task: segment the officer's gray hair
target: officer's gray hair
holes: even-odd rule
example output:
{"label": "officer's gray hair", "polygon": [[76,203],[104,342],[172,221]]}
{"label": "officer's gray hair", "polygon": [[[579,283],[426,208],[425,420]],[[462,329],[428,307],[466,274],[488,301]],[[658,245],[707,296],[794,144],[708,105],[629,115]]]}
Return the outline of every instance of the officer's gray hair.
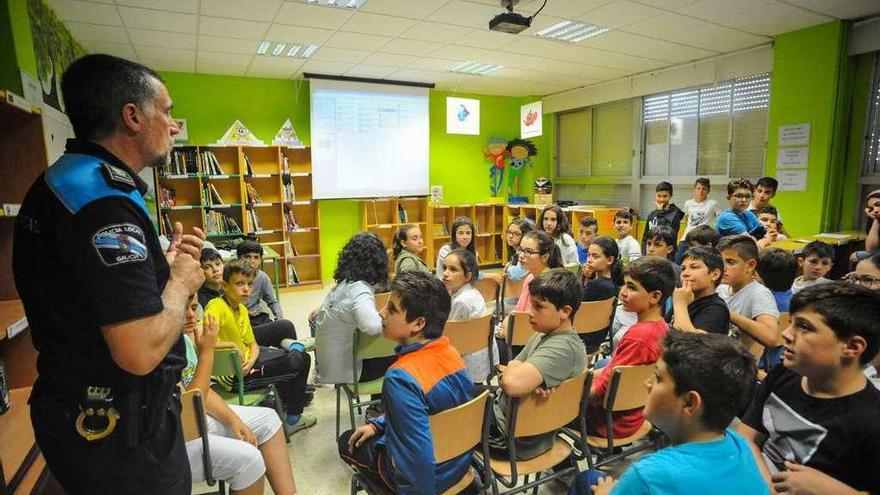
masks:
{"label": "officer's gray hair", "polygon": [[96,54],[82,57],[71,64],[62,77],[62,90],[66,112],[71,122],[76,136],[81,139],[96,140],[112,135],[120,128],[122,109],[127,103],[133,103],[149,115],[155,111],[154,100],[162,80],[158,73],[146,66],[120,58],[103,54]]}

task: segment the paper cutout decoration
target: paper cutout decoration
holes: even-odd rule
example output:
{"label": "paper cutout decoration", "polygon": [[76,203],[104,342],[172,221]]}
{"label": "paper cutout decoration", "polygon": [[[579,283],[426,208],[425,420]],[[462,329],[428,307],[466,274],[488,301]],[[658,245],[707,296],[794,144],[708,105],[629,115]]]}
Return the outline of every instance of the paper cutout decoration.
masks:
{"label": "paper cutout decoration", "polygon": [[276,146],[285,146],[291,148],[304,148],[303,143],[299,140],[295,131],[289,118],[288,118],[276,134],[272,144]]}
{"label": "paper cutout decoration", "polygon": [[238,145],[253,146],[265,146],[264,142],[260,140],[248,129],[244,125],[241,121],[235,120],[234,122],[226,132],[221,139],[216,142],[215,145],[220,146],[234,146]]}
{"label": "paper cutout decoration", "polygon": [[537,155],[537,148],[531,141],[522,139],[513,139],[506,144],[510,154],[510,165],[508,175],[508,188],[511,194],[519,191],[519,177],[526,165],[532,166],[532,161],[530,157]]}
{"label": "paper cutout decoration", "polygon": [[491,137],[483,153],[484,158],[493,161],[489,169],[490,179],[490,191],[492,196],[497,196],[502,187],[506,157],[509,157],[508,145],[507,141],[502,138],[496,137]]}
{"label": "paper cutout decoration", "polygon": [[180,132],[174,137],[174,143],[188,142],[188,129],[187,120],[182,118],[174,118],[175,121]]}
{"label": "paper cutout decoration", "polygon": [[541,136],[543,131],[542,126],[542,102],[538,101],[521,106],[521,116],[520,120],[521,132],[521,138],[524,139]]}

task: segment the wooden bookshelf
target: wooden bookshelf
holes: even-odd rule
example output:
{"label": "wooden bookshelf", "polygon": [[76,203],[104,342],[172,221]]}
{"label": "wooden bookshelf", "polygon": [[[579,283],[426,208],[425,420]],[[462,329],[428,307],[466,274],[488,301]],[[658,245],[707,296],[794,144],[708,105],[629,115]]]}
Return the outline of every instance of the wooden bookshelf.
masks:
{"label": "wooden bookshelf", "polygon": [[485,203],[458,205],[429,205],[429,215],[432,227],[431,239],[432,243],[430,251],[432,255],[429,266],[435,266],[437,257],[441,248],[451,240],[452,225],[457,217],[463,216],[471,219],[475,227],[474,240],[480,267],[489,267],[502,265],[507,256],[506,235],[505,208],[503,204]]}
{"label": "wooden bookshelf", "polygon": [[[320,219],[317,202],[312,194],[311,148],[296,149],[274,146],[183,146],[175,148],[175,152],[194,157],[196,170],[174,170],[174,153],[170,165],[164,170],[156,169],[157,194],[162,215],[161,231],[167,234],[168,225],[180,220],[186,229],[196,226],[204,229],[210,241],[217,242],[247,235],[255,237],[265,244],[273,245],[281,257],[274,262],[280,263],[278,286],[286,288],[314,287],[322,284],[320,256]],[[219,215],[231,218],[234,224],[225,223],[224,228],[210,228],[218,223],[210,221]],[[163,190],[174,190],[174,206],[162,201]],[[275,284],[275,270],[266,270],[267,274]]]}
{"label": "wooden bookshelf", "polygon": [[[15,287],[12,269],[13,236],[16,216],[0,216],[0,358],[5,366],[11,402],[10,408],[0,419],[0,493],[40,493],[40,489],[32,490],[45,471],[45,463],[36,445],[27,402],[36,376],[36,350],[33,345],[29,329],[26,325],[24,310]],[[40,174],[48,168],[41,113],[15,94],[0,90],[0,165],[0,204],[20,205],[27,191]],[[13,325],[16,332],[12,337],[8,332]]]}
{"label": "wooden bookshelf", "polygon": [[411,224],[418,225],[424,235],[424,248],[420,256],[430,267],[433,262],[428,257],[431,250],[429,211],[426,197],[406,197],[402,198],[384,198],[365,200],[361,201],[361,229],[375,234],[388,247],[389,270],[393,275],[394,267],[394,261],[392,252],[394,235],[402,225]]}

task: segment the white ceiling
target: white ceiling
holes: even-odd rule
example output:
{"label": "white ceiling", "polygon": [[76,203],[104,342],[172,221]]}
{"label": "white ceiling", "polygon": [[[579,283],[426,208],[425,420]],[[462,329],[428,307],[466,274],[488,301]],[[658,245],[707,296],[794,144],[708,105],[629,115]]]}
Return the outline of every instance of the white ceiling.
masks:
{"label": "white ceiling", "polygon": [[[487,30],[489,19],[503,11],[498,0],[370,0],[358,11],[308,5],[291,0],[48,0],[52,7],[88,51],[109,53],[138,61],[159,70],[279,78],[298,78],[304,72],[437,83],[439,90],[505,95],[544,95],[768,43],[774,35],[838,19],[852,19],[880,13],[880,0],[549,0],[530,28],[517,36]],[[609,32],[578,44],[539,39],[533,34],[566,18],[614,28]],[[310,60],[255,55],[260,41],[313,43],[320,47]],[[460,75],[447,70],[465,60],[504,65],[504,69],[487,76]],[[529,15],[539,8],[543,0],[522,0],[515,11]]]}

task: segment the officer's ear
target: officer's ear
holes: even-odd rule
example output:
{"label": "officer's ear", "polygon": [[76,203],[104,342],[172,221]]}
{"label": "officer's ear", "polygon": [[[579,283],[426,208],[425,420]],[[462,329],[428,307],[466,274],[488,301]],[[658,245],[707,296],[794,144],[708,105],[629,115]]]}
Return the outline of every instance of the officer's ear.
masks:
{"label": "officer's ear", "polygon": [[140,108],[134,103],[128,103],[123,106],[122,113],[122,121],[124,128],[135,133],[140,130],[142,123],[142,113]]}

